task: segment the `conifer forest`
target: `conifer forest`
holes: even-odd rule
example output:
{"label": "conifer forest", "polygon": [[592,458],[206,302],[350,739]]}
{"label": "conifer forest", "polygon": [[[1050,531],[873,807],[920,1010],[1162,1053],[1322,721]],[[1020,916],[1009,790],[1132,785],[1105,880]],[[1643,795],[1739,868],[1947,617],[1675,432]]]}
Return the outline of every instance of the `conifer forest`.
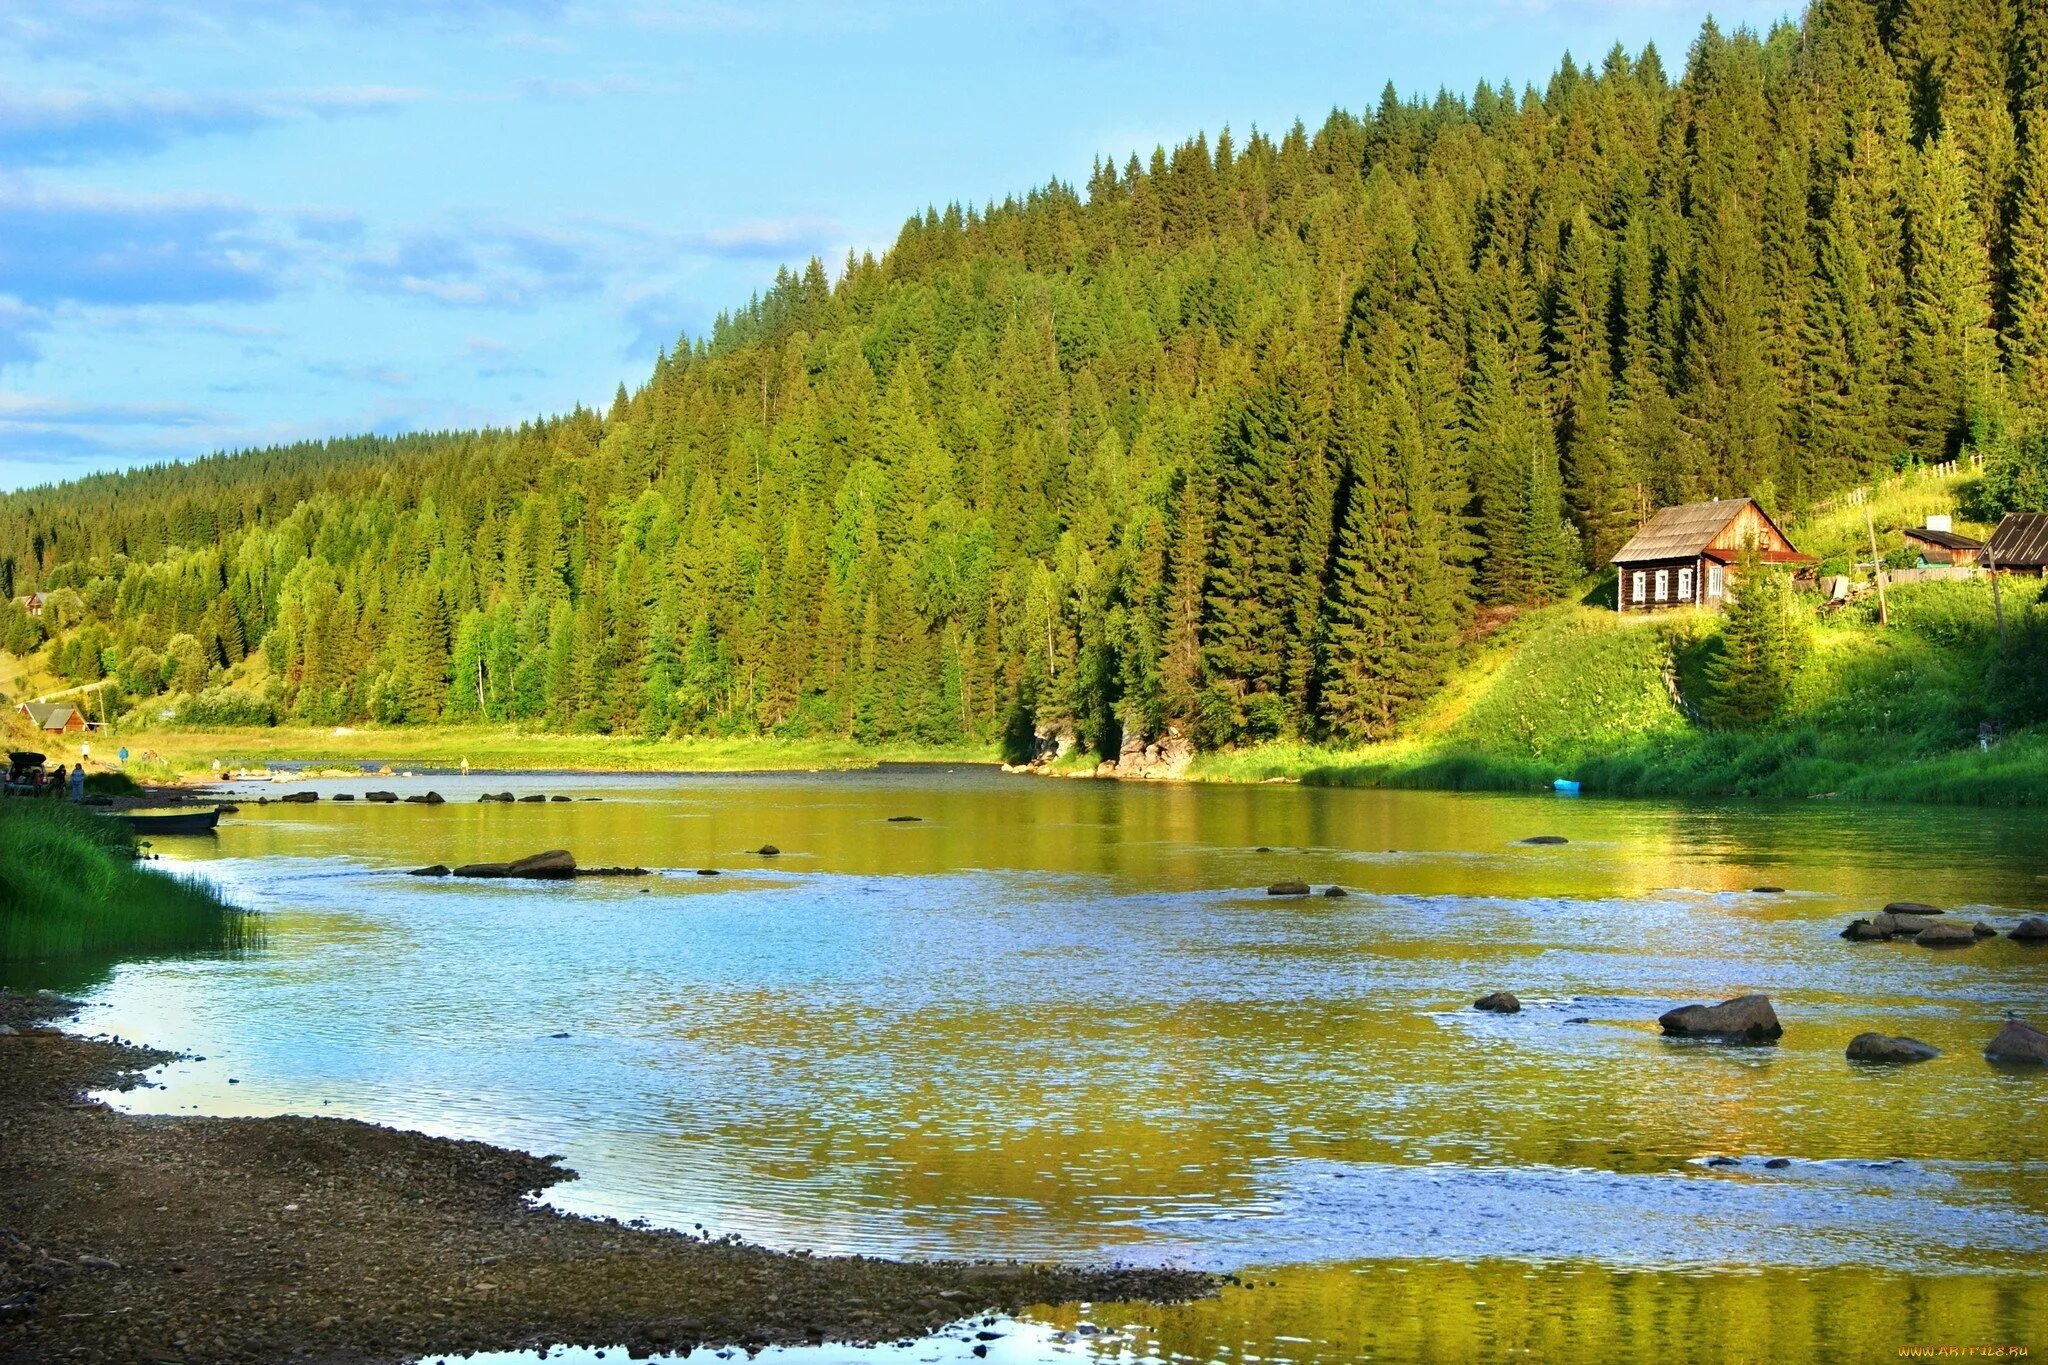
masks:
{"label": "conifer forest", "polygon": [[0,596],[43,593],[40,619],[8,604],[0,644],[17,654],[65,631],[55,663],[71,681],[117,678],[119,701],[233,722],[509,722],[565,731],[1010,743],[1064,733],[1103,753],[1175,725],[1209,748],[1270,738],[1369,739],[1389,734],[1434,694],[1485,612],[1579,595],[1646,514],[1671,502],[1747,494],[1786,514],[1915,462],[2021,460],[2048,414],[2048,6],[2017,0],[1825,0],[1765,35],[1705,28],[1677,71],[1655,50],[1560,62],[1545,88],[1407,98],[1390,87],[1371,110],[1284,130],[1219,130],[985,207],[953,205],[912,216],[887,252],[782,272],[766,293],[656,359],[645,383],[609,403],[507,429],[333,441],[227,454],[0,497]]}

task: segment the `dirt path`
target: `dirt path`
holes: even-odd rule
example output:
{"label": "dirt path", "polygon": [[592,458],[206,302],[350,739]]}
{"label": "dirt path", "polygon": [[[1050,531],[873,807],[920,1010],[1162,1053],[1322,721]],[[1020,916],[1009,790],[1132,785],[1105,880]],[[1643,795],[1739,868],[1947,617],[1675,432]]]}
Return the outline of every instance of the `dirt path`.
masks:
{"label": "dirt path", "polygon": [[59,1033],[47,1023],[72,1011],[63,1001],[1,993],[0,1074],[0,1361],[403,1361],[433,1352],[621,1342],[638,1354],[697,1345],[886,1340],[925,1334],[972,1311],[1068,1300],[1180,1299],[1212,1292],[1210,1277],[1181,1271],[1058,1268],[1004,1263],[914,1263],[792,1254],[629,1227],[528,1206],[525,1195],[574,1175],[556,1162],[498,1148],[337,1119],[194,1119],[123,1115],[81,1098],[84,1090],[131,1086],[166,1054]]}

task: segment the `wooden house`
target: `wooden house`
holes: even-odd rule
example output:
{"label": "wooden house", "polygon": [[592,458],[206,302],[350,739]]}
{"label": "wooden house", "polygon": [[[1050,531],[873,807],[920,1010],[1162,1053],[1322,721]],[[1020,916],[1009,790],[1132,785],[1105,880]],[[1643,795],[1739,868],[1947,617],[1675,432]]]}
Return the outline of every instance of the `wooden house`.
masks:
{"label": "wooden house", "polygon": [[2008,513],[2002,519],[1985,546],[1984,557],[1987,564],[1996,571],[2040,577],[2048,573],[2048,513]]}
{"label": "wooden house", "polygon": [[80,732],[89,729],[85,715],[69,703],[24,702],[18,709],[38,729],[47,733],[64,734]]}
{"label": "wooden house", "polygon": [[44,600],[41,594],[34,592],[14,598],[15,602],[31,617],[41,617],[44,605]]}
{"label": "wooden house", "polygon": [[1693,606],[1717,609],[1723,606],[1744,551],[1754,541],[1760,560],[1768,564],[1812,564],[1814,559],[1797,551],[1781,529],[1753,499],[1740,497],[1660,509],[1611,559],[1618,572],[1617,604],[1621,613]]}
{"label": "wooden house", "polygon": [[1918,553],[1920,566],[1945,565],[1968,567],[1977,564],[1985,543],[1953,531],[1951,520],[1947,516],[1929,517],[1926,527],[1905,527],[1903,534],[1908,546]]}

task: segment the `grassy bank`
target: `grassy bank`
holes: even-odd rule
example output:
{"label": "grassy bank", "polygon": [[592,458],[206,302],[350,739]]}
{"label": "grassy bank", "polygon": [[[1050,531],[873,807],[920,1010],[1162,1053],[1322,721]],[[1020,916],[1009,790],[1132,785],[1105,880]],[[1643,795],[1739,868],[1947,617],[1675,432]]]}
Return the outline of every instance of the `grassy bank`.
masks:
{"label": "grassy bank", "polygon": [[868,747],[843,739],[787,740],[764,738],[714,739],[656,739],[626,736],[531,733],[500,726],[424,726],[420,727],[256,728],[214,731],[152,730],[121,736],[138,766],[142,752],[153,753],[157,761],[142,768],[144,774],[202,776],[218,758],[226,765],[294,761],[378,762],[425,768],[456,768],[465,761],[477,770],[648,771],[739,771],[856,769],[889,762],[997,762],[1000,755],[992,748],[896,744]]}
{"label": "grassy bank", "polygon": [[164,873],[135,860],[136,844],[125,824],[59,800],[0,798],[0,963],[109,952],[167,951],[239,946],[245,932],[243,917],[201,882]]}
{"label": "grassy bank", "polygon": [[[1191,775],[1218,782],[1292,779],[1314,784],[1528,791],[1568,778],[1590,793],[1700,797],[1746,796],[2023,806],[2048,804],[2048,661],[2048,613],[2025,588],[2009,587],[2005,595],[2006,637],[2001,643],[1989,588],[1975,582],[1915,584],[1892,593],[1890,627],[1879,627],[1866,603],[1815,624],[1812,649],[1783,716],[1758,730],[1715,730],[1698,723],[1693,705],[1717,639],[1713,620],[1689,613],[1624,620],[1607,611],[1570,604],[1529,614],[1486,645],[1434,707],[1397,741],[1355,749],[1276,744],[1198,758]],[[1977,726],[1988,718],[2000,726],[1994,746],[1980,751]]]}

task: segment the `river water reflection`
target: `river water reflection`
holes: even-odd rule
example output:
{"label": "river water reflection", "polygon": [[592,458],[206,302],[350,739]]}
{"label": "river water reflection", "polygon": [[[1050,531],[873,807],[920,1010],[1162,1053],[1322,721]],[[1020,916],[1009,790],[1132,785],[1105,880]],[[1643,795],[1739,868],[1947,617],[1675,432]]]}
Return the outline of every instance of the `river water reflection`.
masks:
{"label": "river water reflection", "polygon": [[[1559,798],[1029,781],[972,769],[895,769],[863,774],[630,778],[482,776],[312,782],[321,792],[436,788],[447,805],[243,805],[212,841],[163,839],[160,849],[266,913],[266,946],[245,958],[125,964],[93,992],[87,1026],[202,1053],[127,1103],[164,1112],[337,1113],[563,1154],[582,1177],[550,1194],[560,1206],[825,1251],[1168,1261],[1243,1273],[1248,1285],[1187,1308],[1093,1310],[1116,1333],[1079,1336],[1072,1308],[1018,1325],[1007,1351],[1209,1359],[1763,1357],[1893,1358],[1902,1344],[2027,1343],[2048,1350],[2048,1077],[1992,1069],[1979,1052],[2006,1012],[2048,1017],[2048,951],[1994,939],[1955,953],[1837,939],[1847,915],[1898,898],[1965,907],[2003,927],[2048,903],[2039,813],[1578,801]],[[1755,989],[1771,993],[1788,1032],[1778,1048],[1734,1049],[1662,1040],[1659,1011]],[[530,884],[422,882],[403,870],[559,848],[588,864],[644,864],[657,878]],[[1885,1072],[1848,1065],[1841,1048],[1866,1027],[1914,1035],[1945,1050],[1937,1062]],[[503,806],[474,798],[504,788],[602,799]],[[1521,1015],[1479,1015],[1471,999],[1500,987],[1521,995]],[[1266,896],[1281,879],[1347,887],[1343,898]]]}

